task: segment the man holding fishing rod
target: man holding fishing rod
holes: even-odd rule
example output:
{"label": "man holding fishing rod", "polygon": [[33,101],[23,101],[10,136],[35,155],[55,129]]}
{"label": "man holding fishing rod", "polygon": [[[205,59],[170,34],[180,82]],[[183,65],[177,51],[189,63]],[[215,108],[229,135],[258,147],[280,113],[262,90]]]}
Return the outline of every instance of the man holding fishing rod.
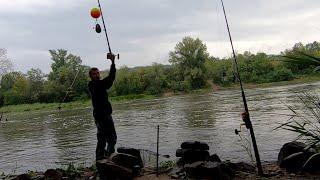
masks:
{"label": "man holding fishing rod", "polygon": [[[93,113],[94,118],[97,129],[97,137],[96,156],[96,160],[100,160],[111,155],[111,154],[115,152],[115,146],[117,139],[115,128],[112,116],[111,117],[112,112],[112,108],[111,104],[108,99],[107,89],[111,88],[115,79],[116,71],[114,60],[115,60],[115,55],[111,53],[107,53],[107,59],[110,59],[112,64],[110,68],[109,75],[101,80],[100,75],[98,68],[94,67],[90,69],[89,74],[91,80],[88,85],[90,93],[92,99]],[[108,142],[107,150],[105,150],[106,144]]]}

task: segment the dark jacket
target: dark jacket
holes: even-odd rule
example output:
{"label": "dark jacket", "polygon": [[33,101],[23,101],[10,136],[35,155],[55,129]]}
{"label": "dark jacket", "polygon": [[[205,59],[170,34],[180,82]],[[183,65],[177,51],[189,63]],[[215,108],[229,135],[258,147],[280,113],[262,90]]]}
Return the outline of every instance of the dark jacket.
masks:
{"label": "dark jacket", "polygon": [[115,64],[111,64],[109,75],[105,78],[101,80],[94,81],[90,81],[88,85],[90,93],[92,100],[93,110],[93,114],[95,118],[101,116],[107,115],[111,115],[112,113],[112,107],[108,99],[108,95],[107,91],[112,85],[114,81],[116,72]]}

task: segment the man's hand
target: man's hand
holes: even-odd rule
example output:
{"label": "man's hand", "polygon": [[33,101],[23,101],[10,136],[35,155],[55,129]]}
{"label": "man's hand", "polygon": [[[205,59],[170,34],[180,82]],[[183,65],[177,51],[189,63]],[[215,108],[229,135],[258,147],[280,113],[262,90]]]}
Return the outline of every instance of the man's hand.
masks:
{"label": "man's hand", "polygon": [[112,63],[113,64],[114,64],[115,56],[115,55],[111,53],[107,53],[107,59],[110,59]]}

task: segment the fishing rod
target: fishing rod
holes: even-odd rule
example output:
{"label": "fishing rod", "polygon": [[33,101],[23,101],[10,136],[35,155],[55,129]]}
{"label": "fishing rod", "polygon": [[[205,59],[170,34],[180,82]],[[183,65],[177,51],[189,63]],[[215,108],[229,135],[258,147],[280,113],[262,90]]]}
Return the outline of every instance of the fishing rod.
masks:
{"label": "fishing rod", "polygon": [[[91,11],[91,15],[94,19],[95,17],[96,23],[95,30],[97,33],[101,33],[101,28],[98,22],[97,23],[97,19],[101,16],[102,21],[104,30],[107,43],[107,45],[109,52],[107,56],[108,59],[110,59],[112,54],[111,48],[108,35],[106,27],[104,18],[101,5],[100,2],[100,0],[97,0],[98,4],[98,7],[100,8],[92,8]],[[117,58],[119,59],[119,54],[117,54]]]}
{"label": "fishing rod", "polygon": [[[235,63],[236,69],[236,71],[240,85],[243,103],[244,103],[245,112],[242,114],[242,118],[245,124],[246,128],[250,130],[250,133],[254,150],[257,166],[258,170],[258,174],[262,176],[263,175],[263,171],[261,163],[258,149],[256,141],[252,124],[250,119],[249,110],[247,104],[246,98],[243,87],[239,71],[237,60],[234,48],[232,39],[228,22],[226,14],[224,5],[223,0],[220,0],[223,10],[225,20],[228,32],[230,42],[233,54],[233,58]],[[236,130],[235,130],[236,133],[240,131]]]}

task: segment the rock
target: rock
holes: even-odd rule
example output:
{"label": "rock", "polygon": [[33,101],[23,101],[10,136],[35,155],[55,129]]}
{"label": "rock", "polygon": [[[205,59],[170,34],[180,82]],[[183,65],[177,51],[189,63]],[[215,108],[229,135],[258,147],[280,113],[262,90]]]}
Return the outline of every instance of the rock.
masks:
{"label": "rock", "polygon": [[128,180],[133,178],[133,172],[131,169],[118,165],[111,161],[107,159],[102,159],[104,160],[98,160],[96,164],[97,168],[100,178],[101,179],[105,180],[114,179]]}
{"label": "rock", "polygon": [[212,154],[211,156],[210,154],[209,161],[214,162],[221,162],[221,160],[217,154]]}
{"label": "rock", "polygon": [[209,147],[207,143],[196,141],[185,141],[187,142],[183,142],[181,145],[181,148],[184,149],[193,149],[202,150],[206,151],[204,150],[209,150]]}
{"label": "rock", "polygon": [[19,175],[15,178],[13,179],[16,180],[30,180],[32,179],[28,176],[30,175],[25,174],[21,174]]}
{"label": "rock", "polygon": [[312,155],[305,163],[303,166],[303,170],[307,172],[314,173],[319,173],[320,171],[320,153],[319,153]]}
{"label": "rock", "polygon": [[191,163],[198,161],[209,161],[210,157],[210,155],[208,151],[196,150],[190,149],[186,149],[184,152],[183,157],[182,155],[182,160],[184,164]]}
{"label": "rock", "polygon": [[210,159],[210,155],[208,151],[196,149],[177,149],[176,152],[176,156],[178,157],[182,157],[182,158],[178,160],[177,164],[178,166],[183,165],[187,163],[192,163],[198,161],[209,161]]}
{"label": "rock", "polygon": [[109,159],[113,162],[118,165],[123,166],[127,168],[132,169],[136,168],[136,166],[139,166],[141,169],[143,166],[143,164],[141,164],[142,162],[138,160],[138,158],[129,154],[119,153],[113,153]]}
{"label": "rock", "polygon": [[182,158],[179,158],[176,163],[177,166],[179,167],[183,167],[185,163],[184,162]]}
{"label": "rock", "polygon": [[301,152],[299,152],[292,154],[288,156],[283,159],[279,167],[286,168],[287,171],[292,172],[296,172],[302,170],[302,168],[304,164],[307,160],[309,157],[307,153]]}
{"label": "rock", "polygon": [[51,169],[49,169],[45,171],[44,175],[44,179],[51,179],[55,180],[62,179],[63,175],[63,172],[59,170]]}
{"label": "rock", "polygon": [[198,179],[231,179],[231,175],[227,173],[231,172],[225,164],[217,162],[203,161],[199,161],[197,162],[193,162],[195,163],[185,165],[184,168],[188,177]]}
{"label": "rock", "polygon": [[186,150],[184,149],[177,149],[176,152],[176,157],[182,157],[183,155]]}
{"label": "rock", "polygon": [[119,147],[118,149],[117,147],[117,152],[120,153],[129,154],[133,156],[137,157],[140,162],[139,164],[140,164],[142,168],[144,166],[143,163],[141,156],[140,150],[132,148],[124,147]]}
{"label": "rock", "polygon": [[290,155],[291,155],[298,152],[303,152],[305,147],[306,147],[306,144],[305,144],[301,142],[294,141],[284,144],[280,150],[279,154],[278,155],[278,163],[279,165],[282,164],[283,159],[289,156]]}
{"label": "rock", "polygon": [[168,176],[174,179],[184,179],[185,177],[184,178],[185,174],[183,168],[184,167],[176,167],[172,169],[168,174]]}

